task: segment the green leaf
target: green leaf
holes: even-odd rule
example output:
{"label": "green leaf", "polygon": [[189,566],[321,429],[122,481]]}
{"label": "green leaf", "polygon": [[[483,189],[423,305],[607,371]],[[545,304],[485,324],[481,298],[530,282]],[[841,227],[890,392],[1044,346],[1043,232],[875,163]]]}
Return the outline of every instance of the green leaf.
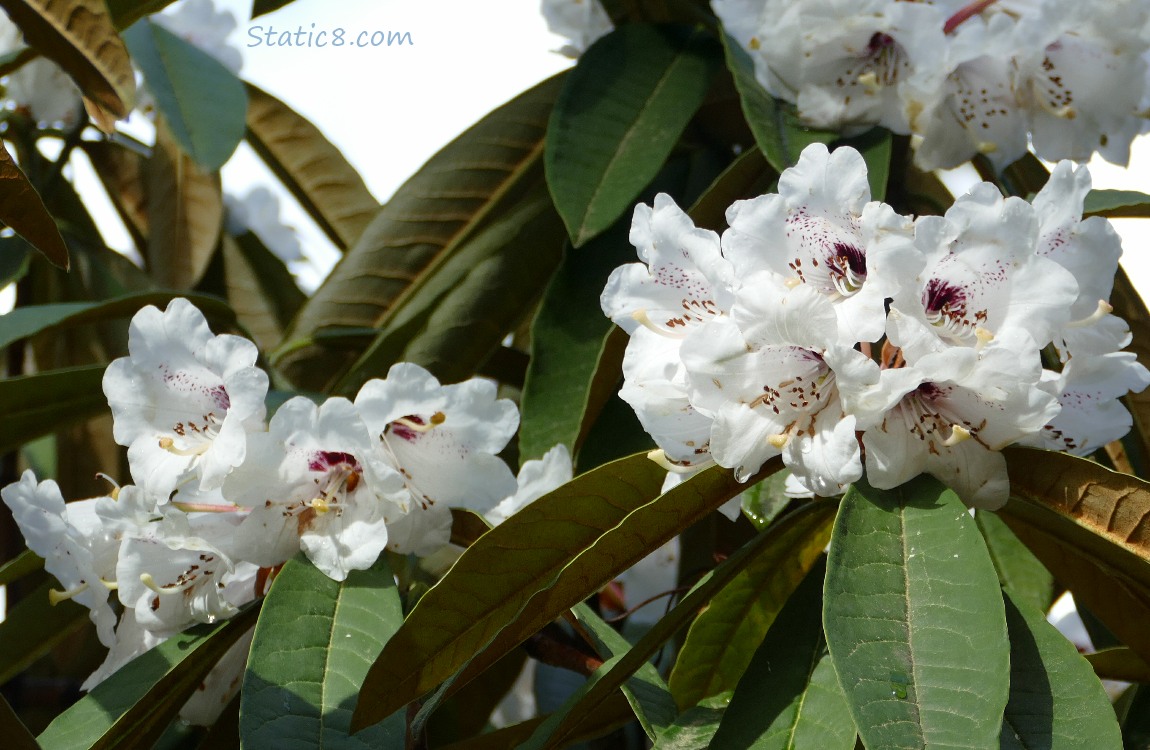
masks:
{"label": "green leaf", "polygon": [[1116,680],[1134,683],[1145,683],[1150,684],[1150,665],[1134,651],[1126,647],[1110,647],[1084,655],[1086,659],[1090,664],[1095,674],[1101,679]]}
{"label": "green leaf", "polygon": [[112,16],[114,25],[119,29],[125,29],[146,15],[159,12],[176,0],[106,0],[107,7]]}
{"label": "green leaf", "polygon": [[341,153],[313,124],[278,99],[250,84],[246,84],[249,101],[246,138],[253,149],[317,224],[341,251],[354,244],[380,209],[379,203],[371,194],[362,178]]}
{"label": "green leaf", "polygon": [[705,96],[719,65],[719,52],[711,38],[702,32],[676,27],[629,25],[620,27],[597,42],[582,55],[555,104],[548,127],[545,162],[548,185],[574,245],[579,247],[614,223],[631,205],[645,185],[655,177]]}
{"label": "green leaf", "polygon": [[893,153],[893,137],[890,131],[880,127],[875,127],[861,135],[843,140],[842,145],[849,146],[859,151],[863,157],[866,164],[868,180],[871,191],[871,201],[885,201],[890,173],[891,161]]}
{"label": "green leaf", "polygon": [[793,500],[785,494],[786,479],[791,475],[789,469],[779,472],[750,488],[742,494],[741,511],[759,531],[768,526]]}
{"label": "green leaf", "polygon": [[1056,578],[1073,592],[1077,601],[1097,616],[1120,640],[1150,662],[1150,632],[1142,625],[1150,619],[1150,538],[1143,532],[1150,518],[1150,484],[1142,480],[1109,470],[1092,461],[1060,453],[1013,447],[1005,451],[1012,497],[998,514]]}
{"label": "green leaf", "polygon": [[1090,665],[1070,642],[1036,610],[1006,594],[1006,611],[1010,640],[1010,695],[1001,726],[1001,749],[1010,750],[1040,747],[1055,750],[1087,747],[1102,750],[1123,748],[1121,734],[1110,700]]}
{"label": "green leaf", "polygon": [[300,290],[285,263],[267,248],[253,232],[246,232],[237,237],[223,235],[221,247],[224,266],[224,281],[229,301],[237,318],[262,351],[268,351],[282,341],[283,332],[306,299],[306,295]]}
{"label": "green leaf", "polygon": [[993,513],[976,511],[975,521],[983,537],[998,575],[1000,586],[1018,601],[1039,611],[1046,611],[1052,602],[1054,593],[1054,578],[1042,564],[1013,533],[1003,520]]}
{"label": "green leaf", "polygon": [[562,74],[545,81],[492,112],[436,154],[396,192],[297,315],[280,348],[271,359],[299,387],[322,392],[344,374],[360,353],[357,349],[330,349],[315,339],[317,332],[330,326],[383,329],[393,321],[393,314],[468,243],[495,219],[505,219],[507,210],[540,193],[542,145],[548,115],[564,79]]}
{"label": "green leaf", "polygon": [[[0,141],[0,221],[19,235],[27,244],[40,252],[54,265],[68,271],[70,264],[69,252],[55,220],[39,194],[23,171],[15,162],[4,144]],[[22,248],[12,243],[6,243],[5,252],[18,255]]]}
{"label": "green leaf", "polygon": [[4,737],[5,749],[10,750],[40,750],[40,746],[33,735],[23,723],[4,697],[0,695],[0,736]]}
{"label": "green leaf", "polygon": [[698,227],[720,232],[726,228],[726,211],[735,201],[754,198],[771,191],[776,186],[779,175],[767,162],[758,146],[751,146],[736,158],[713,182],[687,212]]}
{"label": "green leaf", "polygon": [[686,711],[676,719],[673,725],[669,727],[656,738],[653,750],[706,750],[712,746],[712,740],[726,710],[730,697],[729,692],[705,700]]}
{"label": "green leaf", "polygon": [[1002,714],[1008,695],[1009,657],[1005,615],[995,570],[975,523],[955,493],[924,474],[893,490],[877,490],[860,481],[844,497],[831,542],[825,588],[824,623],[827,643],[859,732],[868,747],[988,748],[996,746]]}
{"label": "green leaf", "polygon": [[162,733],[214,665],[253,626],[259,611],[259,606],[250,606],[233,618],[213,626],[198,626],[175,636],[137,657],[93,689],[90,693],[57,717],[38,738],[43,747],[57,750],[149,747]]}
{"label": "green leaf", "polygon": [[233,324],[236,317],[227,305],[216,297],[180,292],[142,292],[98,302],[75,302],[19,307],[0,317],[0,347],[7,346],[19,340],[52,328],[77,325],[132,316],[146,305],[154,305],[162,308],[174,298],[183,297],[189,300],[213,322],[219,324]]}
{"label": "green leaf", "polygon": [[[647,660],[621,688],[649,738],[655,740],[656,736],[675,722],[678,711],[665,682],[651,662]],[[603,620],[584,603],[575,606],[572,611],[576,619],[591,635],[600,654],[607,659],[625,654],[631,647],[626,638]]]}
{"label": "green leaf", "polygon": [[[521,750],[534,750],[562,746],[573,738],[573,732],[599,710],[628,678],[669,639],[692,619],[720,591],[742,572],[749,562],[761,556],[773,557],[783,567],[783,561],[798,558],[800,570],[796,578],[801,578],[825,545],[827,531],[835,506],[833,501],[816,501],[805,505],[744,545],[705,576],[672,611],[656,622],[628,652],[605,662],[562,708],[542,723]],[[789,575],[791,571],[785,570],[780,575]]]}
{"label": "green leaf", "polygon": [[1084,207],[1084,216],[1104,216],[1110,218],[1145,218],[1150,217],[1150,195],[1136,191],[1095,189],[1090,191],[1085,198]]}
{"label": "green leaf", "polygon": [[43,568],[44,560],[29,549],[25,549],[15,557],[0,566],[0,585],[7,585]]}
{"label": "green leaf", "polygon": [[57,370],[0,380],[0,414],[4,414],[5,428],[0,434],[0,452],[11,450],[35,438],[83,421],[107,411],[108,407],[101,386],[105,365],[92,365]]}
{"label": "green leaf", "polygon": [[[600,589],[627,568],[743,489],[726,470],[714,468],[702,472],[660,497],[664,471],[640,454],[604,465],[577,478],[537,500],[477,540],[418,604],[369,671],[352,726],[368,726],[427,692],[465,666],[455,683],[459,686],[568,609]],[[780,468],[774,460],[761,472],[766,475]]]}
{"label": "green leaf", "polygon": [[242,82],[216,59],[159,25],[144,18],[123,32],[123,36],[154,97],[157,109],[163,116],[178,144],[196,162],[206,170],[217,170],[228,160],[244,136],[247,98]]}
{"label": "green leaf", "polygon": [[0,237],[0,289],[20,280],[27,272],[33,248],[28,242],[18,235],[8,237]]}
{"label": "green leaf", "polygon": [[0,651],[0,684],[6,683],[75,632],[79,628],[89,621],[87,608],[66,599],[55,606],[51,606],[48,594],[55,584],[54,580],[41,584],[8,609],[5,620],[0,623],[0,643],[4,644]]}
{"label": "green leaf", "polygon": [[267,597],[256,630],[242,690],[240,728],[243,747],[403,748],[406,727],[402,716],[396,716],[353,737],[348,730],[353,702],[371,660],[402,622],[402,606],[385,555],[370,570],[352,571],[344,582],[334,581],[301,557],[287,562],[276,578]]}
{"label": "green leaf", "polygon": [[829,143],[840,137],[835,131],[809,129],[801,123],[793,107],[776,100],[767,93],[755,78],[754,63],[746,51],[729,35],[723,34],[722,40],[725,51],[727,66],[733,76],[746,120],[768,163],[779,173],[797,163],[799,155],[806,146],[814,142]]}
{"label": "green leaf", "polygon": [[738,684],[714,740],[714,746],[742,750],[853,750],[857,733],[845,697],[828,653],[822,627],[823,596],[822,591],[826,568],[825,559],[812,568],[778,615]]}
{"label": "green leaf", "polygon": [[1124,746],[1128,750],[1147,750],[1150,746],[1150,685],[1143,684],[1131,687],[1123,696],[1116,708],[1121,722]]}
{"label": "green leaf", "polygon": [[669,683],[677,704],[682,708],[694,705],[709,697],[735,689],[776,616],[814,562],[813,558],[795,558],[779,559],[777,555],[766,554],[755,559],[728,585],[722,590],[692,624],[670,677]]}
{"label": "green leaf", "polygon": [[253,0],[251,16],[253,20],[257,17],[267,14],[286,6],[294,0]]}

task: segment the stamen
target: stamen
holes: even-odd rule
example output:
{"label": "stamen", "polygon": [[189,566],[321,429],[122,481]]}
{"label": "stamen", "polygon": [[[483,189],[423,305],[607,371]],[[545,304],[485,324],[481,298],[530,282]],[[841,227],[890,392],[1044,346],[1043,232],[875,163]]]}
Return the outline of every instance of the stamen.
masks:
{"label": "stamen", "polygon": [[858,83],[865,88],[868,92],[873,93],[879,91],[881,87],[878,77],[873,71],[868,71],[859,75],[857,79]]}
{"label": "stamen", "polygon": [[651,451],[647,454],[647,458],[655,463],[662,468],[670,472],[678,474],[690,474],[702,468],[712,465],[714,461],[710,460],[697,464],[692,464],[677,462],[673,461],[667,457],[665,451],[661,449],[656,449]]}
{"label": "stamen", "polygon": [[978,341],[977,348],[980,349],[989,343],[994,339],[994,334],[987,329],[980,327],[975,327],[975,335]]}
{"label": "stamen", "polygon": [[166,436],[159,439],[159,447],[175,455],[182,456],[198,456],[207,452],[211,447],[212,443],[209,441],[204,441],[195,447],[187,449],[181,449],[176,447],[172,438]]}
{"label": "stamen", "polygon": [[73,588],[63,591],[52,589],[49,590],[48,594],[50,605],[54,606],[63,601],[71,599],[84,592],[89,588],[89,584],[85,582]]}
{"label": "stamen", "polygon": [[767,441],[771,446],[781,451],[786,445],[789,439],[788,434],[777,434],[768,436]]}
{"label": "stamen", "polygon": [[175,508],[187,513],[195,512],[214,513],[227,513],[242,512],[248,509],[236,505],[226,504],[200,503],[191,503],[173,501],[169,504]]}
{"label": "stamen", "polygon": [[1097,322],[1113,311],[1113,307],[1106,300],[1099,300],[1096,310],[1089,316],[1080,320],[1071,322],[1067,324],[1067,328],[1080,328],[1085,327]]}
{"label": "stamen", "polygon": [[977,15],[996,2],[998,0],[977,0],[962,8],[948,19],[945,23],[943,28],[944,34],[951,34],[964,22]]}
{"label": "stamen", "polygon": [[164,587],[157,584],[151,574],[147,573],[140,573],[140,580],[147,588],[158,594],[172,594],[179,593],[182,589],[178,586],[172,586]]}
{"label": "stamen", "polygon": [[118,500],[121,487],[112,477],[105,473],[101,472],[97,472],[95,476],[108,482],[113,488],[109,494],[110,497],[114,500]]}
{"label": "stamen", "polygon": [[960,443],[972,438],[971,432],[960,425],[954,424],[952,427],[951,435],[941,444],[945,447],[952,447]]}
{"label": "stamen", "polygon": [[686,337],[686,333],[674,332],[658,326],[649,318],[646,309],[640,308],[631,313],[631,317],[645,327],[657,334],[670,338],[677,339],[681,339]]}
{"label": "stamen", "polygon": [[424,424],[418,423],[406,417],[396,418],[393,423],[402,425],[407,428],[415,432],[424,433],[428,432],[436,426],[443,423],[447,417],[441,412],[436,412],[430,418],[428,423]]}
{"label": "stamen", "polygon": [[987,141],[982,141],[977,144],[977,149],[981,154],[988,155],[995,153],[998,149],[998,145],[996,143]]}
{"label": "stamen", "polygon": [[791,277],[783,281],[785,287],[789,289],[793,289],[803,283],[801,278],[797,277]]}

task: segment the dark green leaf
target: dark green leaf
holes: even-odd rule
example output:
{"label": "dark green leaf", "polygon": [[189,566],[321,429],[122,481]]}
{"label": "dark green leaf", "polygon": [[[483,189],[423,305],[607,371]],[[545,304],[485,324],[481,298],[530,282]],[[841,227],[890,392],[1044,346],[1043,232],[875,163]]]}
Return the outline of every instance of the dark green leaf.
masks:
{"label": "dark green leaf", "polygon": [[111,14],[115,25],[119,29],[125,29],[146,15],[159,12],[176,0],[106,0],[107,7]]}
{"label": "dark green leaf", "polygon": [[1121,723],[1125,750],[1147,750],[1150,746],[1150,685],[1143,685],[1132,686],[1122,698],[1117,707]]}
{"label": "dark green leaf", "polygon": [[838,132],[810,129],[803,126],[792,106],[777,101],[766,92],[755,78],[754,64],[747,52],[731,37],[724,33],[723,38],[727,66],[733,76],[741,101],[744,114],[758,145],[768,162],[778,173],[798,162],[799,155],[806,146],[814,142],[829,143],[838,138]]}
{"label": "dark green leaf", "polygon": [[703,701],[685,712],[669,727],[656,738],[653,750],[706,750],[712,746],[712,740],[725,712],[730,698],[730,694],[724,694]]}
{"label": "dark green leaf", "polygon": [[715,737],[715,746],[739,750],[783,750],[853,750],[856,732],[847,703],[827,650],[821,622],[823,605],[822,591],[826,568],[825,560],[814,566],[790,598],[772,625],[735,690],[723,721]]}
{"label": "dark green leaf", "polygon": [[0,734],[4,739],[4,745],[7,750],[40,750],[40,746],[32,734],[20,719],[4,697],[0,695]]}
{"label": "dark green leaf", "polygon": [[213,57],[149,19],[143,19],[122,33],[134,60],[140,68],[156,103],[157,110],[162,114],[178,144],[195,161],[206,170],[216,170],[228,160],[244,136],[247,98],[243,85],[237,77]]}
{"label": "dark green leaf", "polygon": [[1134,651],[1126,647],[1111,647],[1084,655],[1098,677],[1103,679],[1150,684],[1150,665]]}
{"label": "dark green leaf", "polygon": [[779,472],[745,491],[742,495],[741,509],[746,517],[750,520],[757,530],[761,530],[769,525],[793,500],[785,494],[786,479],[791,475],[787,469]]}
{"label": "dark green leaf", "polygon": [[1150,195],[1136,191],[1095,189],[1090,191],[1085,198],[1084,209],[1084,216],[1104,216],[1110,218],[1145,218],[1150,217]]}
{"label": "dark green leaf", "polygon": [[754,198],[771,191],[776,184],[779,175],[766,161],[761,150],[753,145],[737,157],[714,181],[687,212],[697,226],[719,232],[726,228],[726,211],[735,201]]}
{"label": "dark green leaf", "polygon": [[352,572],[344,582],[333,581],[304,558],[289,561],[280,572],[266,598],[254,638],[242,690],[240,728],[243,748],[302,747],[348,748],[404,748],[404,718],[398,715],[353,737],[348,731],[354,699],[371,660],[402,622],[402,606],[385,555],[370,570]]}
{"label": "dark green leaf", "polygon": [[294,0],[254,0],[252,5],[251,18],[254,19],[259,16],[265,15],[281,8],[291,3]]}
{"label": "dark green leaf", "polygon": [[842,145],[850,146],[859,151],[865,160],[871,192],[871,200],[885,201],[893,151],[893,137],[890,131],[880,127],[876,127],[863,134],[843,141]]}
{"label": "dark green leaf", "polygon": [[1039,611],[1046,611],[1052,602],[1054,591],[1054,580],[1052,575],[1014,534],[1001,518],[990,512],[976,512],[975,521],[986,543],[1003,589],[1010,593],[1016,600]]}
{"label": "dark green leaf", "polygon": [[655,177],[705,96],[719,64],[719,51],[711,38],[700,31],[643,25],[626,25],[605,36],[582,55],[555,105],[548,128],[545,160],[548,186],[576,248],[612,225],[630,207],[645,185]]}
{"label": "dark green leaf", "polygon": [[8,609],[6,619],[0,623],[0,643],[4,644],[0,651],[0,684],[6,683],[89,621],[87,609],[72,601],[63,601],[54,607],[50,603],[48,593],[55,584],[54,580],[39,586]]}
{"label": "dark green leaf", "polygon": [[21,237],[17,236],[10,237],[0,237],[0,289],[20,280],[27,272],[32,251],[31,245]]}
{"label": "dark green leaf", "polygon": [[1008,694],[1009,658],[1005,616],[996,573],[975,522],[955,493],[925,474],[893,490],[877,490],[860,481],[844,497],[831,542],[825,588],[824,627],[830,651],[859,732],[868,748],[909,747],[994,748]]}
{"label": "dark green leaf", "polygon": [[27,575],[43,568],[44,560],[28,549],[25,550],[12,559],[0,566],[0,585],[6,585]]}
{"label": "dark green leaf", "polygon": [[1001,726],[1001,749],[1020,750],[1038,747],[1056,750],[1087,747],[1101,750],[1122,748],[1120,732],[1109,698],[1089,664],[1068,640],[1036,610],[1006,594],[1006,610],[1010,641],[1010,695]]}
{"label": "dark green leaf", "polygon": [[284,262],[267,248],[253,232],[247,232],[237,237],[223,236],[222,249],[228,298],[236,317],[263,351],[268,351],[282,341],[283,332],[306,299]]}
{"label": "dark green leaf", "polygon": [[134,659],[98,685],[86,696],[56,718],[38,738],[43,747],[59,750],[148,747],[158,738],[210,670],[238,639],[252,628],[259,610],[258,606],[251,606],[230,620],[211,626],[199,626],[171,638]]}
{"label": "dark green leaf", "polygon": [[0,452],[11,450],[39,436],[48,434],[105,412],[108,408],[101,384],[105,367],[101,364],[64,369],[0,380],[0,414],[4,414],[5,428],[0,434]]}

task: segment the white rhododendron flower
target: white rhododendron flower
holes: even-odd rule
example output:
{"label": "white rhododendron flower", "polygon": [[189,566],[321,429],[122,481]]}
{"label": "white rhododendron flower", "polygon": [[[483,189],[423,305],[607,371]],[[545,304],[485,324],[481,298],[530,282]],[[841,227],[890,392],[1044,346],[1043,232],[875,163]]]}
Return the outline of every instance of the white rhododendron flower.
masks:
{"label": "white rhododendron flower", "polygon": [[570,453],[565,444],[557,444],[545,453],[543,458],[525,461],[516,477],[517,488],[514,494],[502,500],[493,508],[483,515],[492,526],[497,525],[532,502],[571,480],[573,475],[573,467]]}
{"label": "white rhododendron flower", "polygon": [[[602,297],[604,311],[631,335],[624,361],[624,395],[661,449],[653,458],[683,474],[713,460],[745,482],[773,456],[781,456],[798,493],[835,495],[864,474],[874,486],[889,490],[926,471],[951,487],[971,506],[996,509],[1009,495],[1003,448],[1016,442],[1085,453],[1123,435],[1131,421],[1116,398],[1150,384],[1150,374],[1123,348],[1130,332],[1107,304],[1121,246],[1105,220],[1080,218],[1089,175],[1062,163],[1032,205],[983,182],[958,199],[945,216],[901,217],[888,205],[870,201],[865,162],[845,146],[833,153],[817,143],[804,150],[797,165],[780,175],[779,193],[736,203],[728,212],[730,227],[718,241],[694,227],[666,196],[637,209],[632,240],[645,264],[626,265],[612,274]],[[1065,363],[1060,373],[1044,369],[1041,351],[1053,343]]]}
{"label": "white rhododendron flower", "polygon": [[613,24],[599,0],[541,0],[541,12],[551,32],[566,39],[567,43],[558,51],[565,56],[576,58],[588,49],[593,42],[613,30]]}
{"label": "white rhododendron flower", "polygon": [[171,5],[152,17],[156,23],[210,55],[234,73],[238,74],[242,67],[243,57],[239,48],[229,43],[228,38],[237,27],[237,22],[233,14],[225,9],[217,10],[212,0],[183,0]]}
{"label": "white rhododendron flower", "polygon": [[254,365],[259,351],[250,341],[234,335],[212,335],[203,315],[184,298],[173,299],[164,312],[148,305],[133,318],[129,330],[129,357],[117,359],[108,366],[102,384],[114,417],[113,434],[118,444],[127,446],[134,480],[146,490],[165,498],[184,485],[206,489],[218,488],[231,470],[244,461],[249,431],[263,430],[264,400],[268,386],[267,374]]}
{"label": "white rhododendron flower", "polygon": [[299,237],[293,228],[282,223],[280,216],[280,205],[278,196],[266,187],[261,185],[253,188],[240,198],[225,194],[225,202],[228,212],[229,231],[238,234],[248,231],[252,231],[270,251],[286,263],[295,263],[306,260]]}

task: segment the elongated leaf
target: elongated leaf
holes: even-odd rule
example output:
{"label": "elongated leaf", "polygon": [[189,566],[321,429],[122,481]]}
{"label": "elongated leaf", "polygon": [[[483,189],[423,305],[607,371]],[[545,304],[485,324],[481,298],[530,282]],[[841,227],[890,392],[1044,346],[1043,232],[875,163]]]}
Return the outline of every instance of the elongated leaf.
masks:
{"label": "elongated leaf", "polygon": [[1131,649],[1124,647],[1113,647],[1084,655],[1096,675],[1102,679],[1141,683],[1150,683],[1150,665]]}
{"label": "elongated leaf", "polygon": [[975,521],[986,543],[999,578],[1000,585],[1019,602],[1039,611],[1046,611],[1052,602],[1054,590],[1053,576],[1014,534],[1000,517],[988,512],[976,512]]}
{"label": "elongated leaf", "polygon": [[9,750],[40,750],[40,746],[33,735],[23,723],[4,697],[0,695],[0,732],[4,738],[5,747]]}
{"label": "elongated leaf", "polygon": [[223,235],[221,248],[223,257],[228,298],[238,320],[251,335],[262,351],[268,351],[282,340],[283,332],[293,316],[306,299],[284,262],[267,249],[253,233],[248,232],[238,237]]}
{"label": "elongated leaf", "polygon": [[[544,720],[540,717],[437,748],[437,750],[514,750],[520,746]],[[581,725],[573,737],[573,744],[590,740],[601,736],[623,725],[634,721],[634,715],[628,702],[621,693],[616,693],[595,716],[589,717],[587,722]]]}
{"label": "elongated leaf", "polygon": [[6,585],[43,568],[44,560],[27,548],[15,557],[0,566],[0,585]]}
{"label": "elongated leaf", "polygon": [[146,239],[148,232],[148,192],[146,180],[147,156],[121,144],[110,141],[81,141],[81,147],[91,163],[111,201],[141,254],[146,247]]}
{"label": "elongated leaf", "polygon": [[[4,144],[0,141],[0,221],[11,228],[55,265],[66,270],[70,264],[68,249],[52,216],[22,170],[16,165]],[[18,248],[7,243],[4,249],[10,252],[18,252]]]}
{"label": "elongated leaf", "polygon": [[382,556],[377,564],[367,571],[353,571],[343,583],[332,580],[305,559],[289,560],[274,582],[265,602],[255,635],[242,690],[240,728],[243,748],[264,748],[291,745],[332,748],[404,748],[405,724],[401,715],[352,737],[348,732],[352,703],[374,654],[386,643],[403,619],[402,608],[390,568]]}
{"label": "elongated leaf", "polygon": [[[649,738],[653,740],[674,723],[678,712],[667,685],[651,661],[646,661],[622,687],[622,689]],[[631,647],[626,638],[604,621],[587,604],[578,604],[572,610],[578,622],[591,634],[602,656],[608,659],[625,654]]]}
{"label": "elongated leaf", "polygon": [[[793,556],[805,562],[795,578],[796,585],[818,556],[825,543],[827,530],[834,510],[834,502],[820,501],[807,504],[739,549],[706,575],[673,610],[662,618],[625,654],[611,659],[596,671],[584,686],[572,696],[564,706],[539,726],[523,750],[534,750],[562,746],[572,739],[572,733],[579,724],[594,714],[631,675],[674,634],[691,620],[700,609],[745,568],[750,561],[760,556],[772,556],[781,561]],[[791,573],[787,570],[779,573],[785,577]]]}
{"label": "elongated leaf", "polygon": [[252,7],[252,11],[251,15],[252,19],[272,12],[289,4],[294,0],[254,0]]}
{"label": "elongated leaf", "polygon": [[838,132],[809,129],[802,125],[792,107],[777,101],[766,92],[755,78],[754,64],[750,57],[733,38],[725,34],[722,39],[728,68],[732,74],[741,101],[744,114],[758,145],[770,165],[778,172],[796,164],[803,148],[814,142],[830,143],[838,137]]}
{"label": "elongated leaf", "polygon": [[975,523],[956,494],[925,474],[893,490],[878,490],[857,482],[845,495],[831,542],[825,588],[824,627],[830,651],[859,732],[868,747],[994,748],[1008,694],[1009,659],[1005,616],[996,573]]}
{"label": "elongated leaf", "polygon": [[[1128,322],[1133,338],[1126,350],[1134,352],[1142,366],[1150,366],[1150,313],[1145,302],[1135,288],[1125,270],[1120,267],[1116,275],[1110,300],[1115,313]],[[1135,464],[1143,467],[1150,466],[1150,388],[1138,393],[1129,393],[1123,399],[1134,418],[1134,429],[1124,442]]]}
{"label": "elongated leaf", "polygon": [[[708,469],[658,498],[664,472],[640,454],[604,465],[543,496],[488,533],[468,549],[444,578],[424,596],[368,673],[353,726],[366,726],[421,695],[466,665],[455,684],[461,685],[555,618],[611,581],[616,576],[742,489],[726,470]],[[774,460],[763,471],[764,476],[780,468]]]}
{"label": "elongated leaf", "polygon": [[4,644],[0,651],[0,684],[6,683],[75,632],[89,621],[87,608],[70,601],[63,601],[54,607],[50,603],[48,592],[56,584],[53,580],[37,587],[17,603],[9,607],[5,620],[0,623],[0,643]]}
{"label": "elongated leaf", "polygon": [[72,77],[86,97],[117,118],[126,117],[134,104],[135,92],[135,79],[127,51],[113,24],[103,0],[4,0],[0,2],[13,22],[20,27],[30,45],[57,63]]}
{"label": "elongated leaf", "polygon": [[1021,603],[1017,604],[1006,594],[1006,611],[1011,645],[1010,664],[1011,689],[1001,728],[1001,748],[1008,750],[1040,747],[1055,750],[1089,747],[1101,750],[1123,748],[1121,733],[1107,694],[1088,663],[1068,640],[1037,611]]}
{"label": "elongated leaf", "polygon": [[1097,215],[1112,218],[1125,218],[1129,217],[1142,218],[1150,217],[1150,195],[1136,191],[1095,189],[1090,191],[1085,198],[1084,207],[1084,215],[1089,216]]}
{"label": "elongated leaf", "polygon": [[730,694],[723,694],[706,700],[686,711],[677,718],[675,722],[657,737],[653,750],[705,750],[712,747],[712,741],[730,700]]}
{"label": "elongated leaf", "polygon": [[505,211],[536,190],[541,174],[542,142],[548,114],[564,78],[558,76],[542,83],[495,110],[440,151],[397,191],[296,317],[283,345],[273,359],[299,387],[320,391],[346,371],[359,352],[327,349],[314,338],[321,329],[332,327],[383,328],[391,322],[392,311],[404,308],[403,301],[415,293],[493,218],[505,218]]}
{"label": "elongated leaf", "polygon": [[502,340],[526,315],[560,261],[562,227],[547,195],[541,194],[511,210],[465,244],[453,258],[423,280],[418,289],[393,307],[391,318],[368,348],[333,388],[334,392],[352,396],[368,379],[386,371],[394,362],[405,361],[422,365],[444,382],[460,381],[472,375],[499,347]]}
{"label": "elongated leaf", "polygon": [[250,84],[246,84],[249,103],[247,115],[247,137],[249,144],[337,247],[344,251],[357,241],[380,208],[361,177],[341,153],[313,124],[275,97]]}
{"label": "elongated leaf", "polygon": [[698,227],[720,232],[726,228],[726,211],[735,201],[754,198],[771,191],[779,175],[767,162],[758,146],[752,146],[737,157],[714,181],[687,212]]}
{"label": "elongated leaf", "polygon": [[4,415],[5,429],[0,432],[0,452],[13,449],[35,438],[83,421],[108,409],[102,390],[103,365],[93,365],[52,371],[0,380],[0,414]]}
{"label": "elongated leaf", "polygon": [[259,606],[251,606],[231,619],[213,626],[199,626],[171,638],[134,659],[92,690],[89,694],[56,718],[38,738],[42,746],[56,750],[148,747],[157,739],[214,665],[254,623],[259,610]]}
{"label": "elongated leaf", "polygon": [[703,699],[735,689],[775,618],[805,574],[814,559],[780,558],[770,554],[757,557],[720,593],[692,624],[671,675],[669,683],[677,704],[683,709],[700,703]]}
{"label": "elongated leaf", "polygon": [[116,28],[121,30],[127,28],[146,15],[159,12],[176,0],[106,0],[107,7],[111,14]]}
{"label": "elongated leaf", "polygon": [[574,245],[579,247],[614,223],[629,208],[644,186],[654,178],[702,101],[719,66],[720,52],[708,35],[679,28],[627,24],[595,43],[580,59],[555,104],[548,129],[545,159],[548,185]]}
{"label": "elongated leaf", "polygon": [[885,200],[893,152],[893,138],[891,132],[882,127],[876,127],[861,135],[845,140],[843,144],[854,148],[860,152],[866,163],[868,180],[871,190],[871,200],[880,201]]}
{"label": "elongated leaf", "polygon": [[206,171],[195,163],[175,142],[163,122],[158,122],[156,141],[148,166],[148,185],[150,196],[148,207],[148,222],[149,230],[147,260],[153,276],[161,285],[171,288],[191,288],[199,281],[211,260],[218,243],[223,220],[223,201],[220,173]]}
{"label": "elongated leaf", "polygon": [[219,169],[230,157],[244,136],[247,98],[243,85],[236,76],[215,58],[159,25],[143,19],[124,32],[124,38],[154,97],[156,108],[166,121],[177,144],[198,166],[209,172]]}
{"label": "elongated leaf", "polygon": [[830,659],[822,629],[823,587],[826,567],[824,561],[814,566],[778,615],[738,684],[714,740],[715,746],[739,750],[754,748],[758,750],[850,750],[854,747],[856,732],[846,700]]}
{"label": "elongated leaf", "polygon": [[1150,633],[1141,625],[1150,618],[1150,537],[1146,530],[1150,516],[1150,484],[1131,476],[1113,472],[1093,462],[1064,454],[1016,448],[1006,451],[1011,484],[1011,499],[999,515],[1059,581],[1072,590],[1077,598],[1117,636],[1145,659],[1150,660]]}
{"label": "elongated leaf", "polygon": [[185,297],[199,308],[214,323],[225,325],[234,322],[235,316],[228,306],[215,297],[199,294],[185,294],[169,292],[143,292],[105,301],[93,302],[74,302],[20,307],[0,316],[0,348],[23,338],[52,329],[126,317],[133,315],[144,306],[151,305],[164,308],[175,297]]}

